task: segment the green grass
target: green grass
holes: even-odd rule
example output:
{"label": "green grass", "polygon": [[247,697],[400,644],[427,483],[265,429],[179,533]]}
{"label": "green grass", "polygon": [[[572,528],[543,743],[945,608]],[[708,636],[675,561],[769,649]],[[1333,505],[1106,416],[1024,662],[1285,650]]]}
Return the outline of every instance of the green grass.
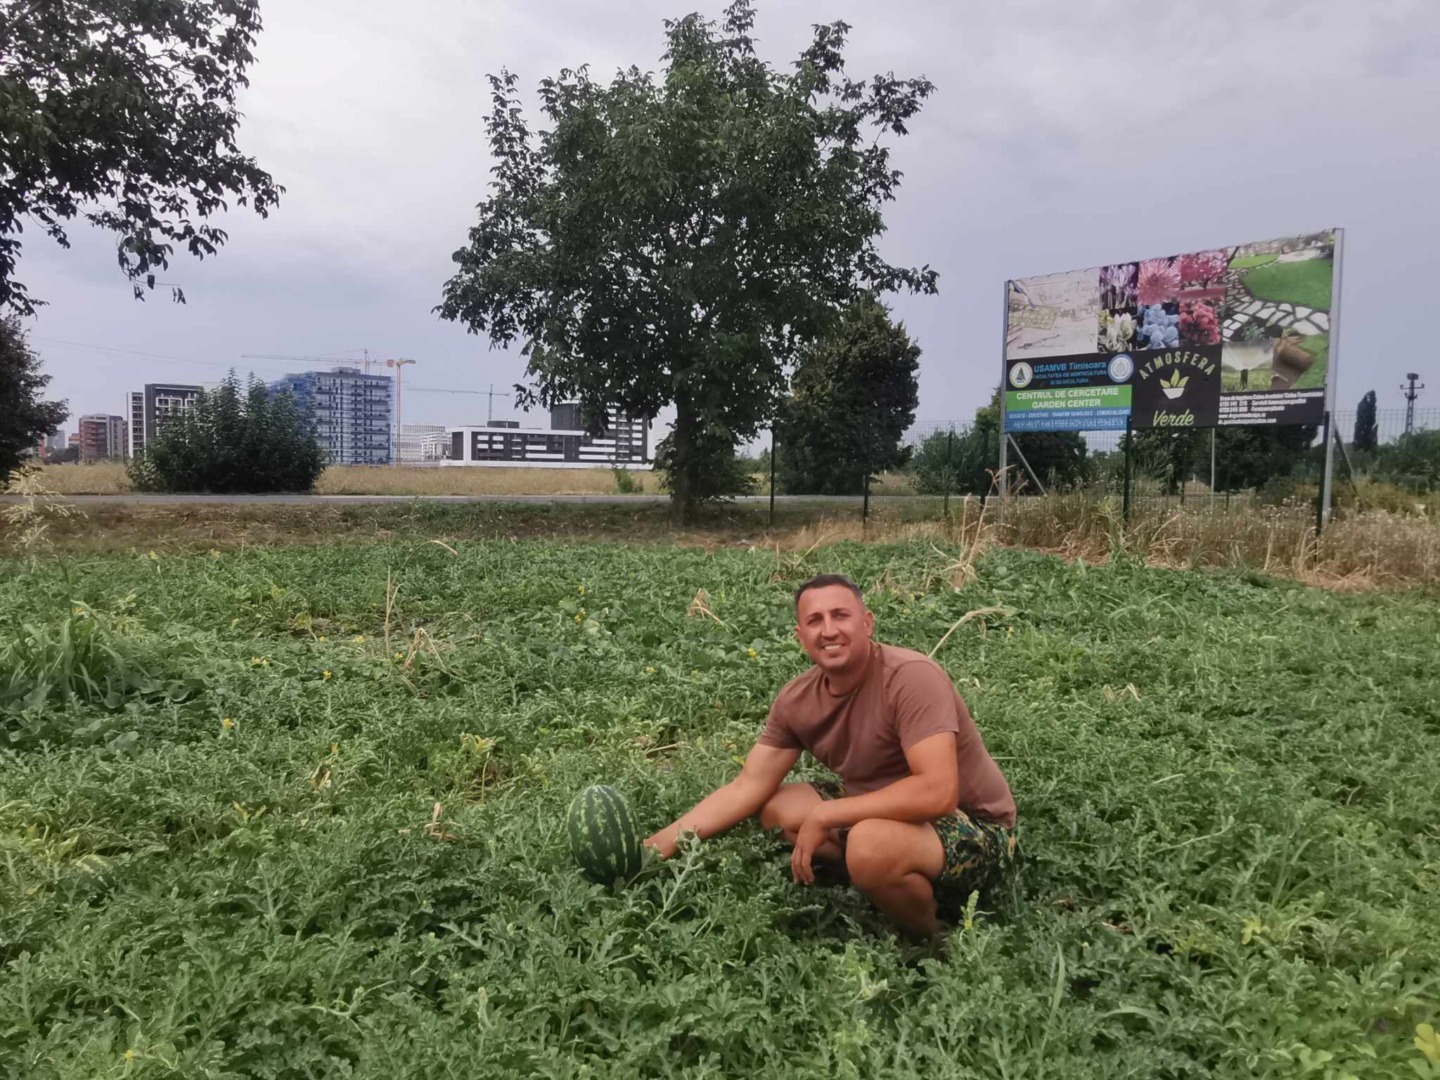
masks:
{"label": "green grass", "polygon": [[[72,556],[66,573],[0,565],[1,644],[40,658],[33,671],[72,671],[77,639],[117,671],[115,700],[56,690],[43,712],[0,711],[16,750],[0,753],[0,1075],[19,1077],[911,1077],[1412,1077],[1438,1074],[1414,1043],[1417,1026],[1440,1019],[1440,770],[1433,680],[1440,621],[1434,590],[1339,596],[1252,574],[1154,571],[1123,561],[1100,569],[1021,552],[997,552],[956,592],[931,544],[822,546],[807,556],[700,549],[498,539],[458,543],[458,555],[421,540],[189,555]],[[940,652],[1016,792],[1028,861],[1024,907],[955,931],[943,957],[917,959],[854,892],[792,885],[784,845],[748,824],[614,893],[584,883],[565,849],[564,808],[579,787],[608,781],[627,793],[646,824],[661,825],[734,772],[778,687],[805,663],[790,632],[789,589],[821,569],[890,584],[871,596],[883,639],[928,651],[966,611],[1001,604],[1012,612],[963,625]],[[700,587],[722,624],[684,613]],[[189,694],[148,694],[146,681],[188,680]]]}
{"label": "green grass", "polygon": [[1310,259],[1294,262],[1281,263],[1276,262],[1257,267],[1246,274],[1243,280],[1244,287],[1258,299],[1276,302],[1288,302],[1323,311],[1329,311],[1331,304],[1333,262],[1329,259]]}
{"label": "green grass", "polygon": [[1230,261],[1229,266],[1233,269],[1242,269],[1253,268],[1267,265],[1276,261],[1277,255],[1272,253],[1258,253],[1244,256],[1237,256]]}

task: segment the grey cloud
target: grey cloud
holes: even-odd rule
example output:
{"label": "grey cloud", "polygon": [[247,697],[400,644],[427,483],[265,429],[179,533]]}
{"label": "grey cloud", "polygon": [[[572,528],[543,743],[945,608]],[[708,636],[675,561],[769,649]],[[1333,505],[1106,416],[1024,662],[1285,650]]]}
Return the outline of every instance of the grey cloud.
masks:
{"label": "grey cloud", "polygon": [[[757,31],[763,56],[787,66],[805,43],[813,21],[851,22],[851,73],[928,74],[939,90],[895,152],[907,182],[887,212],[889,257],[939,268],[940,298],[895,297],[893,305],[922,345],[922,420],[964,420],[988,397],[997,377],[1003,279],[1337,225],[1348,226],[1340,403],[1346,408],[1373,384],[1384,405],[1429,329],[1440,229],[1428,204],[1439,183],[1440,6],[1422,0],[1159,3],[1154,0],[972,4],[896,2],[880,6],[848,2],[762,4]],[[520,379],[524,362],[439,321],[430,313],[489,179],[482,120],[490,105],[484,74],[509,66],[531,90],[541,77],[588,62],[597,79],[628,64],[659,70],[662,19],[693,8],[650,0],[620,9],[557,0],[383,4],[374,0],[269,2],[240,141],[290,189],[270,221],[229,214],[230,245],[213,261],[178,259],[169,275],[185,283],[191,304],[177,309],[160,297],[135,305],[105,242],[81,238],[74,252],[55,252],[32,232],[22,270],[51,305],[33,328],[58,388],[79,412],[116,408],[131,384],[208,369],[47,344],[44,336],[203,359],[218,373],[246,352],[321,354],[359,346],[420,359],[407,381],[472,390]],[[460,422],[483,414],[484,398],[417,394],[406,400],[406,419]]]}

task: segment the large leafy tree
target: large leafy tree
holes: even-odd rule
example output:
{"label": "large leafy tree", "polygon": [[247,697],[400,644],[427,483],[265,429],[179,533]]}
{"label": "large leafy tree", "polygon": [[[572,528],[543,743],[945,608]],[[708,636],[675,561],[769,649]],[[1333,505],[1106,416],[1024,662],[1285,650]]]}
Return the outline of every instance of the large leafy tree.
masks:
{"label": "large leafy tree", "polygon": [[139,298],[155,284],[155,270],[166,268],[177,245],[198,257],[216,253],[227,234],[208,220],[231,200],[266,215],[283,189],[236,146],[236,91],[246,85],[252,45],[261,26],[257,0],[0,0],[0,308],[31,315],[39,303],[14,276],[21,251],[20,235],[27,217],[62,246],[68,246],[67,223],[77,216],[117,236],[117,259]]}
{"label": "large leafy tree", "polygon": [[66,402],[43,401],[41,396],[51,377],[40,373],[40,358],[31,350],[18,317],[0,318],[0,484],[18,466],[24,454],[63,423],[69,414]]}
{"label": "large leafy tree", "polygon": [[325,467],[325,453],[315,436],[313,421],[301,412],[289,392],[270,395],[265,385],[252,377],[245,388],[232,370],[219,387],[204,394],[188,411],[169,420],[147,444],[145,454],[131,461],[129,472],[137,491],[228,493],[302,492],[311,490]]}
{"label": "large leafy tree", "polygon": [[925,78],[852,80],[844,72],[845,23],[819,26],[791,72],[776,71],[754,54],[750,0],[735,0],[719,26],[694,15],[666,23],[665,69],[658,77],[631,67],[603,86],[582,70],[565,70],[539,84],[548,129],[534,136],[524,120],[515,75],[492,76],[494,108],[487,121],[496,177],[437,311],[502,345],[520,341],[532,384],[518,391],[526,403],[579,399],[595,415],[612,406],[646,418],[673,404],[677,416],[665,447],[673,510],[682,521],[699,497],[717,493],[713,477],[727,467],[737,443],[751,438],[773,417],[798,351],[824,334],[844,308],[867,292],[935,291],[935,272],[891,266],[876,251],[884,206],[901,183],[882,137],[901,135],[933,87]]}
{"label": "large leafy tree", "polygon": [[803,351],[793,379],[791,396],[782,409],[778,432],[778,473],[786,492],[812,494],[854,494],[862,491],[868,477],[902,464],[909,454],[900,441],[913,421],[918,399],[917,371],[920,352],[902,325],[892,323],[887,310],[877,299],[867,297],[848,308],[835,331]]}

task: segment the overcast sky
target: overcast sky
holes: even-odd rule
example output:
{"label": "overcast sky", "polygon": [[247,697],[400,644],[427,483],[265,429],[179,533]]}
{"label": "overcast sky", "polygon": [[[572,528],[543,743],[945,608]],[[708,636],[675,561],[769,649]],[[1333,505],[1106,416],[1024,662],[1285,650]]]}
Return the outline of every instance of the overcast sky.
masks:
{"label": "overcast sky", "polygon": [[[1397,386],[1407,370],[1427,373],[1440,396],[1436,290],[1440,266],[1440,3],[1432,0],[1020,0],[984,5],[934,0],[772,0],[759,6],[759,52],[776,65],[788,65],[808,41],[810,24],[843,19],[853,26],[847,62],[851,74],[928,75],[938,90],[895,149],[904,177],[882,246],[890,261],[938,268],[939,297],[895,297],[893,307],[922,347],[920,424],[967,420],[999,381],[1003,282],[1010,278],[1338,227],[1346,228],[1338,407],[1347,410],[1371,387],[1385,408],[1404,405]],[[659,70],[663,19],[695,9],[693,0],[634,0],[623,7],[568,0],[267,0],[239,142],[289,190],[268,221],[238,210],[223,221],[232,239],[214,260],[178,256],[163,279],[183,284],[189,304],[177,307],[161,291],[139,304],[115,266],[112,242],[77,226],[69,252],[29,229],[19,277],[51,304],[30,324],[31,339],[73,414],[122,411],[125,392],[152,380],[215,381],[231,366],[269,378],[307,364],[241,358],[246,354],[409,356],[403,420],[455,424],[485,420],[486,397],[419,389],[506,390],[523,376],[523,362],[431,313],[488,181],[486,74],[508,66],[530,93],[541,78],[588,62],[597,78],[629,64]],[[495,399],[495,418],[511,415],[509,399]]]}

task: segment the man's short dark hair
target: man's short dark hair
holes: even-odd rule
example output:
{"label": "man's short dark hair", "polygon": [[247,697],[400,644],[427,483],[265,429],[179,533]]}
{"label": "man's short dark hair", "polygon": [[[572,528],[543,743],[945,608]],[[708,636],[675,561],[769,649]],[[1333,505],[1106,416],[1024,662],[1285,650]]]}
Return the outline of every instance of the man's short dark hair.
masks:
{"label": "man's short dark hair", "polygon": [[859,602],[864,606],[864,598],[863,593],[859,586],[846,576],[838,574],[821,574],[812,577],[801,584],[794,594],[794,605],[797,612],[800,598],[807,590],[836,586],[842,586],[850,590]]}

